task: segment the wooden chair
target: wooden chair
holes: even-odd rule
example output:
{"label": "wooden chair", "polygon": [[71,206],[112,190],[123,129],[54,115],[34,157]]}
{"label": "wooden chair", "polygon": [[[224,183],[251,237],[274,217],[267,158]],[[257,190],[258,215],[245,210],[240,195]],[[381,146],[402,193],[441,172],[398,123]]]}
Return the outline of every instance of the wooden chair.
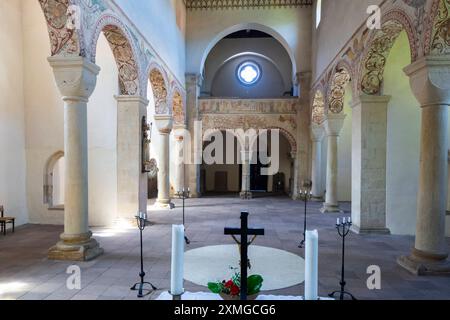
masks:
{"label": "wooden chair", "polygon": [[12,231],[14,234],[15,230],[15,218],[13,217],[4,217],[4,207],[2,206],[0,206],[0,223],[1,229],[0,231],[3,232],[4,235],[6,235],[6,225],[9,224],[7,223],[12,224]]}

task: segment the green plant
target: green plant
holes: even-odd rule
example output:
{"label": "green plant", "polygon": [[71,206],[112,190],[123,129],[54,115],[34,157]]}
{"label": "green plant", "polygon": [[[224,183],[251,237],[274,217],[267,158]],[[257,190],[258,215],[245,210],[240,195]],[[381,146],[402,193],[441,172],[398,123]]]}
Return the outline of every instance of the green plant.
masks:
{"label": "green plant", "polygon": [[[241,286],[240,281],[240,273],[235,273],[229,281],[225,280],[221,282],[212,282],[208,283],[208,289],[212,292],[216,294],[224,294],[234,296],[240,296],[240,290]],[[262,286],[264,280],[263,280],[262,276],[258,275],[252,275],[247,278],[247,295],[254,295],[258,294],[261,290]]]}

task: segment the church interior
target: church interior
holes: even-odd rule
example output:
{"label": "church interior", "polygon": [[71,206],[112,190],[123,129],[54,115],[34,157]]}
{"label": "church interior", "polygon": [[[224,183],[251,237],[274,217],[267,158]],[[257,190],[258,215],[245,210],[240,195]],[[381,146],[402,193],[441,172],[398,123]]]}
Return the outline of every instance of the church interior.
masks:
{"label": "church interior", "polygon": [[[0,300],[214,300],[221,299],[304,300],[330,299],[385,300],[450,300],[450,174],[449,116],[450,96],[450,0],[0,0],[0,125]],[[249,280],[240,282],[237,293],[224,282],[237,276]],[[251,289],[253,280],[261,278],[262,284]]]}

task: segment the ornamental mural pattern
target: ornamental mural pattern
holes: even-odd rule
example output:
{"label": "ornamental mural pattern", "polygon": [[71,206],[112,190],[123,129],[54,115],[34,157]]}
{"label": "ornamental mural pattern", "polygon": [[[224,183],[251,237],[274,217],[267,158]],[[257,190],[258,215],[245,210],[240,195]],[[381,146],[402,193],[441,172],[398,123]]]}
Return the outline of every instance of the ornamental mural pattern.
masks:
{"label": "ornamental mural pattern", "polygon": [[288,140],[292,148],[292,152],[296,153],[297,149],[296,131],[295,116],[287,116],[259,115],[215,115],[210,114],[202,116],[202,123],[203,135],[207,131],[241,129],[245,131],[252,129],[258,130],[265,129],[278,129]]}
{"label": "ornamental mural pattern", "polygon": [[[114,26],[118,28],[109,27],[105,35],[110,42],[117,63],[120,76],[119,82],[120,94],[147,96],[147,84],[149,77],[148,68],[151,63],[159,65],[168,77],[168,83],[176,82],[178,87],[183,89],[180,94],[185,97],[184,85],[171,72],[167,72],[167,66],[158,57],[155,51],[147,40],[141,37],[133,25],[123,13],[117,12],[111,7],[109,1],[99,0],[38,0],[45,16],[51,45],[51,56],[79,56],[87,58],[90,62],[95,63],[97,41],[99,34],[108,26]],[[80,21],[76,21],[72,12],[74,8],[78,8],[81,13]],[[75,21],[80,23],[80,29],[72,28],[76,25]],[[128,41],[126,46],[124,40]],[[132,56],[130,60],[125,59]]]}
{"label": "ornamental mural pattern", "polygon": [[221,9],[227,9],[250,8],[259,8],[282,7],[291,7],[312,6],[313,2],[312,0],[185,0],[185,5],[188,10],[201,9],[199,10],[212,9],[218,10]]}
{"label": "ornamental mural pattern", "polygon": [[322,124],[325,119],[325,106],[324,97],[321,91],[317,90],[313,101],[312,118],[312,122],[319,125]]}
{"label": "ornamental mural pattern", "polygon": [[183,99],[179,92],[178,91],[174,94],[173,103],[173,110],[172,112],[175,125],[176,124],[184,124],[185,120],[183,105]]}
{"label": "ornamental mural pattern", "polygon": [[345,88],[351,79],[350,74],[344,69],[343,69],[335,73],[333,77],[331,86],[331,90],[328,101],[329,103],[329,110],[331,113],[338,114],[342,112],[344,107]]}
{"label": "ornamental mural pattern", "polygon": [[165,79],[160,71],[154,68],[150,73],[150,82],[152,87],[155,105],[155,110],[156,114],[167,114],[169,110],[167,106],[167,97],[168,93],[167,91]]}
{"label": "ornamental mural pattern", "polygon": [[364,70],[361,82],[361,90],[365,93],[370,95],[379,94],[381,90],[381,87],[383,82],[384,70],[391,47],[392,48],[395,41],[403,29],[402,25],[396,21],[392,20],[382,26],[381,30],[377,32],[372,42],[366,59],[364,63]]}
{"label": "ornamental mural pattern", "polygon": [[442,0],[439,4],[437,15],[433,27],[433,38],[431,48],[431,54],[439,55],[450,54],[450,0]]}
{"label": "ornamental mural pattern", "polygon": [[262,113],[272,113],[295,114],[300,107],[299,99],[255,99],[251,100],[231,99],[199,99],[199,109],[200,113],[216,113],[237,114],[244,113],[248,114],[255,113],[259,114]]}
{"label": "ornamental mural pattern", "polygon": [[139,73],[132,49],[128,41],[121,32],[118,27],[112,26],[107,26],[104,30],[104,34],[111,48],[117,64],[119,76],[119,83],[120,93],[123,95],[137,95],[139,87]]}
{"label": "ornamental mural pattern", "polygon": [[78,35],[73,28],[67,28],[69,25],[69,16],[67,15],[70,3],[69,0],[39,0],[42,9],[46,20],[51,44],[51,54],[54,55],[58,54],[65,55],[75,55],[82,54]]}
{"label": "ornamental mural pattern", "polygon": [[295,138],[297,135],[297,111],[300,106],[300,102],[296,99],[267,99],[255,100],[223,99],[199,99],[200,119],[202,121],[203,131],[210,130],[242,129],[245,131],[252,129],[258,130],[265,129],[279,129],[289,141],[294,151],[297,151],[297,142]]}

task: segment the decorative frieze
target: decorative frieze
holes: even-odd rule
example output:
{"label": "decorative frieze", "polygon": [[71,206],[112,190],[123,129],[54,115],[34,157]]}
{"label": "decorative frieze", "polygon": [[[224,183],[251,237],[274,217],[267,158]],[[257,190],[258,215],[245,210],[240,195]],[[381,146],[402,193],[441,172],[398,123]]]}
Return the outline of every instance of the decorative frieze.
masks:
{"label": "decorative frieze", "polygon": [[307,6],[312,6],[313,2],[312,0],[185,0],[185,5],[188,10],[204,10],[211,9],[215,10],[251,8],[268,8],[279,7],[277,8],[288,7],[293,8]]}
{"label": "decorative frieze", "polygon": [[244,99],[199,99],[199,107],[200,113],[241,114],[296,114],[298,109],[300,108],[300,103],[298,99],[256,99],[252,100]]}
{"label": "decorative frieze", "polygon": [[296,138],[297,132],[297,124],[296,119],[297,115],[297,111],[300,107],[299,99],[268,99],[258,100],[222,99],[200,99],[199,105],[203,131],[210,130],[237,130],[241,129],[245,131],[252,129],[256,130],[269,129],[278,129],[283,136],[288,140],[291,146],[292,150],[297,151],[297,142]]}

